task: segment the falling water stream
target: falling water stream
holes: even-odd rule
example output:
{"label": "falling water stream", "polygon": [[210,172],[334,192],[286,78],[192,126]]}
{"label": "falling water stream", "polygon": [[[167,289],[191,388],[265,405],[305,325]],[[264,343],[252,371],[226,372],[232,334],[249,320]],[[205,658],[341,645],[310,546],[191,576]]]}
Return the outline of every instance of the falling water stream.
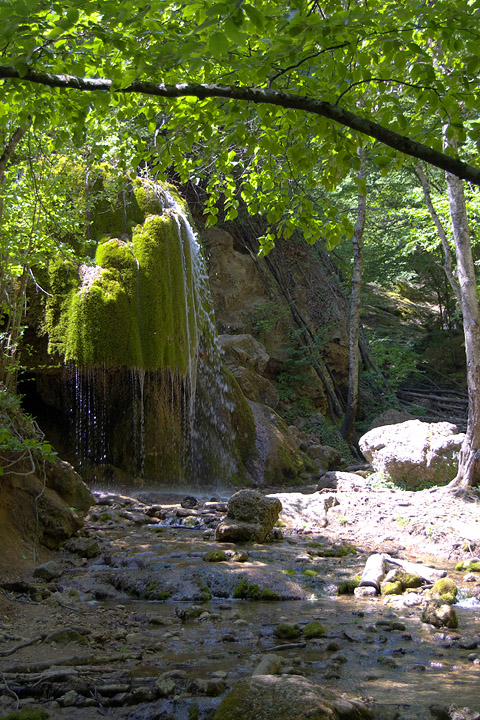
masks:
{"label": "falling water stream", "polygon": [[[148,370],[143,368],[67,367],[65,373],[74,439],[76,463],[92,480],[105,480],[105,467],[120,467],[138,480],[148,479],[166,484],[181,482],[195,485],[198,473],[208,473],[210,484],[215,484],[215,476],[227,477],[235,471],[231,434],[227,426],[233,406],[227,397],[227,387],[222,371],[220,352],[206,266],[198,239],[185,212],[173,196],[160,185],[147,183],[149,188],[161,202],[164,212],[177,227],[183,274],[182,297],[172,301],[184,303],[179,315],[185,318],[187,363],[185,375],[174,369]],[[144,311],[139,290],[137,311],[139,322]],[[167,463],[162,447],[167,446],[169,459]],[[117,437],[121,426],[125,436],[123,440]],[[140,291],[141,275],[137,272],[137,284]],[[123,451],[113,450],[123,444]],[[171,477],[173,465],[176,477]]]}

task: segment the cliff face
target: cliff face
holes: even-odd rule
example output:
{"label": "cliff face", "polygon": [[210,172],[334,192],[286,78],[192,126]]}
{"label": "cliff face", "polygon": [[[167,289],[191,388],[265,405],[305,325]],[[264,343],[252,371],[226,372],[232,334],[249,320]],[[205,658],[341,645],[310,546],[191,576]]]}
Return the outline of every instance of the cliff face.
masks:
{"label": "cliff face", "polygon": [[293,389],[311,405],[311,410],[316,409],[324,414],[329,414],[336,399],[340,406],[346,396],[348,372],[348,303],[343,293],[334,267],[326,254],[300,240],[280,241],[267,257],[259,259],[257,238],[259,228],[249,222],[228,224],[228,230],[215,227],[202,231],[201,236],[204,243],[218,331],[222,334],[251,334],[265,346],[270,359],[261,374],[271,380],[285,382],[302,366],[301,380],[292,377]]}
{"label": "cliff face", "polygon": [[[167,189],[136,180],[129,186],[127,205],[105,194],[106,183],[97,182],[102,192],[91,227],[97,246],[94,262],[80,267],[57,261],[50,268],[51,298],[47,301],[43,330],[48,337],[48,357],[44,339],[32,333],[28,339],[46,366],[57,357],[59,369],[40,370],[32,368],[31,385],[25,385],[27,408],[34,413],[60,454],[73,462],[85,478],[130,483],[134,477],[167,484],[194,483],[207,485],[302,482],[315,478],[318,467],[299,449],[299,439],[287,426],[311,415],[330,414],[341,406],[347,374],[347,305],[333,268],[317,249],[295,240],[279,244],[267,258],[259,259],[256,238],[260,231],[248,219],[225,227],[201,231],[200,246],[191,231],[184,203]],[[221,359],[211,304],[225,355]],[[208,279],[202,256],[207,260]]]}

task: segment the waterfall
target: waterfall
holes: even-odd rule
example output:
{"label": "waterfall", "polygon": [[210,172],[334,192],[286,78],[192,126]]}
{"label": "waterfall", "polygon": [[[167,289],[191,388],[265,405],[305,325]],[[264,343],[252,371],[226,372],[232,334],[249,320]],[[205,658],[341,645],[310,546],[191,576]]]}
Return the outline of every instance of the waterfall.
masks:
{"label": "waterfall", "polygon": [[[195,484],[207,479],[210,486],[229,478],[237,471],[230,420],[233,407],[223,371],[206,266],[197,236],[180,203],[162,186],[142,179],[142,188],[155,198],[159,207],[156,216],[147,215],[143,224],[135,229],[131,241],[111,239],[99,245],[97,268],[84,270],[82,276],[91,278],[72,295],[70,315],[65,319],[67,341],[71,343],[66,354],[77,361],[67,363],[66,374],[77,464],[89,480],[103,480],[115,475],[169,484]],[[171,237],[164,228],[166,219],[171,222]],[[149,227],[154,231],[167,233],[160,236],[148,235]],[[151,280],[158,276],[158,285]]]}

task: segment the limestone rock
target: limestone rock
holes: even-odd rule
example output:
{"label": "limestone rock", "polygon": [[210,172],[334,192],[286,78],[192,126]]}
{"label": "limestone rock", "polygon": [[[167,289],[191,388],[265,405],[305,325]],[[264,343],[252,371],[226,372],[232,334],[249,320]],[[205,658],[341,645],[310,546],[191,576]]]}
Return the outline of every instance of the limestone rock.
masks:
{"label": "limestone rock", "polygon": [[360,476],[354,473],[342,471],[330,471],[321,476],[318,482],[317,490],[328,489],[332,489],[344,491],[353,491],[363,489],[365,485],[364,479]]}
{"label": "limestone rock", "polygon": [[282,522],[290,529],[301,529],[308,531],[316,532],[327,525],[327,513],[329,508],[339,504],[334,494],[315,492],[311,494],[305,494],[298,492],[292,492],[288,493],[276,493],[269,496],[278,498],[282,504],[281,517]]}
{"label": "limestone rock", "polygon": [[320,468],[326,471],[333,469],[340,464],[341,458],[341,453],[337,450],[327,445],[313,444],[306,448],[305,452],[310,458],[320,466]]}
{"label": "limestone rock", "polygon": [[98,543],[94,538],[84,537],[77,537],[69,539],[65,544],[65,549],[82,557],[90,559],[99,555],[101,551]]}
{"label": "limestone rock", "polygon": [[358,720],[371,717],[369,713],[360,702],[346,699],[336,695],[300,676],[255,675],[241,680],[235,684],[220,704],[214,716],[214,720],[276,720],[337,720]]}
{"label": "limestone rock", "polygon": [[237,542],[246,541],[263,542],[274,527],[283,504],[276,498],[266,497],[255,490],[245,489],[234,494],[229,500],[226,518],[216,527],[216,540],[223,542]]}
{"label": "limestone rock", "polygon": [[271,408],[259,403],[250,402],[255,422],[257,455],[247,467],[260,483],[280,485],[286,483],[291,484],[301,481],[300,474],[308,470],[316,470],[317,465],[302,452],[294,435],[283,420]]}
{"label": "limestone rock", "polygon": [[428,623],[438,628],[445,627],[454,629],[458,627],[458,620],[456,612],[451,605],[443,603],[438,600],[430,600],[427,604],[422,614],[422,622]]}
{"label": "limestone rock", "polygon": [[80,476],[69,463],[56,457],[55,461],[51,462],[47,470],[47,486],[56,492],[69,506],[81,511],[86,512],[94,502],[93,496],[88,488]]}
{"label": "limestone rock", "polygon": [[360,450],[377,471],[381,472],[394,481],[404,483],[408,487],[414,489],[425,483],[445,484],[455,477],[458,453],[463,441],[464,435],[459,433],[456,426],[448,422],[432,423],[424,423],[418,420],[411,420],[398,424],[379,427],[369,431],[359,441]]}
{"label": "limestone rock", "polygon": [[36,567],[33,572],[33,576],[44,580],[49,581],[53,580],[59,577],[62,573],[62,568],[57,562],[53,561],[49,561]]}
{"label": "limestone rock", "polygon": [[236,366],[241,365],[261,374],[263,373],[269,360],[269,356],[264,345],[256,340],[251,334],[241,334],[237,335],[220,335],[218,339],[221,347],[225,355],[225,360],[228,365]]}
{"label": "limestone rock", "polygon": [[230,366],[230,370],[240,386],[247,399],[256,402],[262,403],[274,409],[276,408],[279,402],[279,395],[272,382],[258,373],[248,368],[241,366]]}
{"label": "limestone rock", "polygon": [[409,420],[413,420],[416,418],[406,411],[400,411],[390,407],[374,419],[369,428],[369,431],[378,427],[397,424],[405,422]]}

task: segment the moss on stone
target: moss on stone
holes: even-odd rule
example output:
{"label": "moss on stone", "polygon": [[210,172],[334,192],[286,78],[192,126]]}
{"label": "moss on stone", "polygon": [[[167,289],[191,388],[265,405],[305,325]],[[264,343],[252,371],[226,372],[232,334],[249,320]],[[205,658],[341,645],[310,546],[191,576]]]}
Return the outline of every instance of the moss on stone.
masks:
{"label": "moss on stone", "polygon": [[244,599],[268,601],[280,600],[278,594],[268,588],[261,589],[257,584],[250,583],[243,577],[238,584],[234,587],[233,594],[233,598],[240,599]]}
{"label": "moss on stone", "polygon": [[404,588],[400,580],[396,580],[389,582],[388,581],[381,584],[381,595],[395,595],[402,594]]}
{"label": "moss on stone", "polygon": [[326,631],[324,625],[319,621],[316,620],[309,623],[307,623],[303,630],[303,634],[306,639],[310,639],[323,637],[326,635]]}
{"label": "moss on stone", "polygon": [[227,561],[228,558],[225,552],[217,549],[218,550],[210,550],[203,556],[203,560],[207,562],[216,562]]}
{"label": "moss on stone", "polygon": [[275,629],[274,633],[276,637],[286,640],[295,640],[302,636],[302,631],[298,624],[280,623]]}
{"label": "moss on stone", "polygon": [[[71,263],[53,263],[50,269],[50,285],[53,297],[47,306],[46,325],[50,340],[50,351],[57,351],[80,366],[127,366],[154,370],[167,368],[181,374],[187,374],[196,351],[197,337],[196,318],[198,309],[191,262],[190,244],[186,234],[168,214],[150,215],[141,226],[136,224],[131,241],[111,237],[98,244],[94,267],[83,266],[78,274]],[[142,196],[142,184],[136,184],[135,192],[141,194],[144,207],[149,203],[149,210],[162,211],[160,200],[147,188]],[[133,214],[137,221],[144,217],[143,212],[136,210]],[[112,220],[109,231],[116,231],[120,228]]]}
{"label": "moss on stone", "polygon": [[450,605],[455,603],[458,595],[458,588],[455,582],[450,577],[445,577],[436,581],[429,592],[429,597],[438,599],[442,602]]}
{"label": "moss on stone", "polygon": [[337,587],[337,595],[350,595],[354,594],[354,590],[359,586],[361,579],[359,576],[355,576],[354,578],[348,579],[339,583]]}
{"label": "moss on stone", "polygon": [[456,565],[455,569],[458,571],[476,572],[480,572],[480,561],[476,560],[467,560],[465,561],[461,561]]}

